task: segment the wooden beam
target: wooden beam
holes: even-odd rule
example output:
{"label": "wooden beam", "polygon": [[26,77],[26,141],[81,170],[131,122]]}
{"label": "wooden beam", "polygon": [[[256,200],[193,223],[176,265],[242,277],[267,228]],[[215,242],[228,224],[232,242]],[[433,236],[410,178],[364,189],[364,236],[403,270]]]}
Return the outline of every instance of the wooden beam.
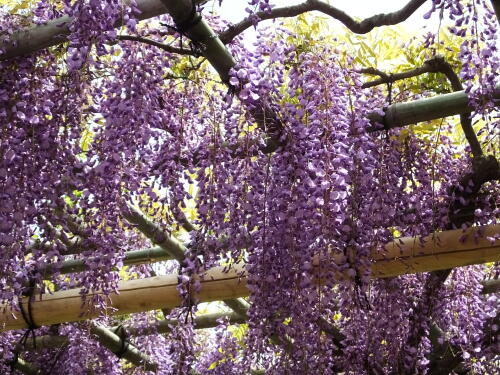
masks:
{"label": "wooden beam", "polygon": [[[500,233],[500,224],[490,226],[470,228],[465,233],[461,230],[446,231],[429,236],[421,242],[419,238],[408,238],[398,239],[379,249],[375,249],[373,254],[372,277],[380,278],[412,273],[452,268],[473,264],[500,261],[500,243],[492,243],[487,237]],[[177,289],[178,282],[176,274],[135,280],[123,281],[118,284],[119,294],[110,294],[108,315],[121,315],[163,308],[173,308],[179,306],[182,302]],[[39,325],[46,325],[90,319],[98,316],[103,312],[95,311],[83,311],[81,297],[79,288],[37,296],[32,303],[33,320]],[[243,265],[236,265],[228,273],[221,267],[209,270],[201,281],[201,289],[197,296],[200,302],[206,302],[244,297],[249,294],[245,272]],[[6,305],[0,308],[0,331],[26,328],[27,324],[22,318],[20,312],[14,311]],[[482,232],[482,237],[473,239],[478,230]],[[103,294],[99,292],[91,292],[88,297]],[[22,303],[27,309],[27,298],[23,298]],[[337,278],[342,279],[345,275],[339,274]]]}

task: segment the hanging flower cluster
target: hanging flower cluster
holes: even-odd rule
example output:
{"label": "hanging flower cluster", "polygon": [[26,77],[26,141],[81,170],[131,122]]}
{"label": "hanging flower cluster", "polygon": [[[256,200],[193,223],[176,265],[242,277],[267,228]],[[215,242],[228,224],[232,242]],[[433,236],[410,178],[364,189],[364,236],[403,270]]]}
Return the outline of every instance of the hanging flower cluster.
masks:
{"label": "hanging flower cluster", "polygon": [[[80,287],[83,298],[92,290],[115,291],[119,278],[138,278],[156,275],[152,266],[123,268],[125,251],[151,246],[179,233],[186,239],[186,258],[160,266],[160,272],[179,269],[179,291],[186,301],[181,308],[161,313],[172,322],[165,337],[150,327],[158,321],[157,312],[129,315],[119,322],[103,315],[99,324],[127,326],[138,335],[127,340],[156,363],[158,374],[222,374],[249,373],[265,369],[267,374],[406,374],[436,372],[434,353],[461,352],[462,363],[478,373],[494,373],[498,323],[498,297],[481,294],[483,279],[498,277],[498,265],[473,266],[451,271],[445,282],[429,273],[372,280],[372,254],[384,255],[383,245],[400,236],[424,237],[434,232],[467,225],[496,223],[499,186],[492,182],[478,192],[473,222],[460,222],[452,213],[457,193],[471,188],[456,185],[471,168],[470,158],[453,139],[453,123],[445,120],[433,141],[409,130],[374,130],[368,115],[388,105],[380,90],[362,89],[363,78],[354,59],[340,52],[340,45],[297,45],[292,32],[284,28],[260,31],[251,51],[240,36],[227,47],[238,60],[229,73],[228,87],[219,81],[202,58],[169,53],[155,45],[117,39],[116,25],[124,24],[127,32],[155,38],[186,48],[181,36],[165,30],[166,16],[141,28],[135,24],[136,3],[113,0],[65,1],[62,13],[43,0],[36,3],[36,23],[47,22],[63,13],[70,16],[67,53],[60,54],[59,47],[0,62],[0,302],[15,307],[20,296]],[[22,330],[0,334],[0,372],[10,374],[20,357],[51,374],[121,374],[130,373],[119,358],[95,340],[92,323],[67,323],[35,330],[37,336],[66,336],[67,342],[57,347],[31,350]],[[495,44],[496,22],[482,0],[465,5],[455,1],[433,1],[433,9],[449,9],[456,36],[465,37],[460,54],[462,79],[478,114],[486,116],[493,107],[487,96],[493,91],[498,63]],[[243,337],[234,337],[225,319],[213,333],[195,333],[196,300],[192,297],[205,270],[222,264],[230,269],[236,263],[245,263],[250,303]],[[157,230],[146,239],[126,219],[133,210],[137,206],[157,222]],[[84,272],[60,275],[63,260],[82,260],[86,268]],[[10,35],[21,24],[6,15],[0,22],[0,34]],[[98,300],[84,299],[86,309],[105,308],[105,297]],[[271,11],[270,1],[248,1],[256,11]],[[493,150],[495,122],[488,124],[487,150]],[[207,18],[216,30],[222,30],[226,25],[215,16]],[[136,367],[133,374],[151,373],[146,368]]]}
{"label": "hanging flower cluster", "polygon": [[[466,2],[453,0],[433,0],[432,10],[425,17],[430,17],[431,13],[437,10],[449,13],[449,17],[455,24],[448,29],[453,34],[463,39],[460,48],[459,58],[462,64],[459,75],[468,94],[470,104],[486,121],[486,125],[477,133],[484,136],[487,140],[494,138],[499,128],[498,119],[491,115],[495,107],[492,98],[498,84],[498,71],[500,67],[500,60],[498,50],[498,23],[496,15],[489,2],[484,0],[470,1]],[[487,148],[492,151],[491,143],[486,141]]]}

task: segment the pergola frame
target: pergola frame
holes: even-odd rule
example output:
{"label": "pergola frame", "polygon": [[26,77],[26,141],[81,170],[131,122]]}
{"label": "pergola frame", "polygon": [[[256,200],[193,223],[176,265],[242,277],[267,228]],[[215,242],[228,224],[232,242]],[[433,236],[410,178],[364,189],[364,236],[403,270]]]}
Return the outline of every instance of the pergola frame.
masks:
{"label": "pergola frame", "polygon": [[[500,245],[491,244],[483,237],[478,240],[460,243],[459,239],[463,234],[461,229],[435,234],[447,243],[439,246],[431,239],[415,253],[417,239],[406,239],[402,254],[397,243],[387,244],[386,255],[374,252],[372,277],[390,277],[407,273],[444,270],[456,267],[500,260]],[[393,104],[384,110],[384,116],[375,113],[370,116],[375,131],[382,128],[387,129],[458,114],[466,114],[471,112],[466,93],[462,91],[406,103]],[[127,281],[120,284],[120,295],[111,295],[111,306],[118,308],[118,313],[128,313],[160,308],[174,308],[182,302],[176,291],[177,275],[169,275],[140,280]],[[236,266],[228,274],[219,269],[209,270],[198,298],[202,301],[223,300],[235,311],[226,316],[233,322],[245,321],[245,312],[248,307],[243,300],[236,298],[246,296],[244,266]],[[308,0],[299,6],[275,9],[275,17],[289,17],[313,10],[321,11],[341,21],[354,32],[365,33],[377,26],[395,24],[401,22],[414,12],[426,0],[412,0],[398,12],[375,16],[358,23],[344,13],[317,0]],[[41,26],[21,31],[13,36],[14,44],[4,44],[5,53],[0,56],[2,60],[26,54],[64,42],[69,30],[67,26],[71,20],[64,17]],[[191,40],[206,40],[204,55],[220,75],[223,82],[227,82],[228,71],[236,63],[224,45],[247,27],[248,21],[244,20],[217,37],[203,20],[187,32]],[[51,324],[79,320],[81,302],[78,289],[58,292],[33,302],[33,314],[38,324]],[[125,257],[125,264],[137,264],[170,259],[182,261],[186,248],[168,235],[164,241],[155,248],[128,252]],[[138,19],[146,19],[168,12],[177,23],[191,11],[191,0],[138,0],[137,5],[142,12]],[[104,327],[93,325],[92,330],[99,338],[102,343],[114,352],[122,339]],[[123,213],[127,220],[136,224],[145,235],[154,241],[150,224],[137,210],[135,214]],[[156,365],[132,346],[123,357],[135,364],[149,366],[153,371]],[[85,263],[77,259],[64,262],[60,271],[64,273],[85,271]],[[0,318],[0,322],[6,323],[1,330],[27,328],[23,319],[12,320],[4,313]],[[128,307],[122,302],[129,296],[138,296],[138,290],[155,290],[159,294],[151,293],[143,299]],[[280,144],[271,132],[266,152],[276,151]],[[18,368],[27,373],[39,373],[20,359]],[[485,235],[499,233],[500,227],[496,225],[483,228]],[[199,327],[211,327],[216,315],[207,318]],[[67,308],[62,316],[53,309],[61,302]],[[254,116],[258,123],[264,120],[261,112],[254,112]],[[493,97],[500,101],[500,86],[496,86]],[[497,290],[493,283],[485,283],[485,290]],[[45,273],[52,273],[52,266],[46,266]],[[498,178],[498,164],[492,179]],[[496,11],[498,4],[493,1]],[[38,311],[44,311],[44,317]],[[51,311],[55,314],[49,318]]]}

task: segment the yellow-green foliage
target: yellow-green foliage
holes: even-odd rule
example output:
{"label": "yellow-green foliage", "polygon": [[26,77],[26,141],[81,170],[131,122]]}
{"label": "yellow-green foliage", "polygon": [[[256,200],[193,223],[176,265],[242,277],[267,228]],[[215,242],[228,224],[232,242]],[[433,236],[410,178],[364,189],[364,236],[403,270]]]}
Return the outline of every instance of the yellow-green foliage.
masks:
{"label": "yellow-green foliage", "polygon": [[[298,53],[313,52],[319,54],[324,51],[325,46],[336,53],[340,63],[347,64],[347,57],[351,58],[354,64],[360,68],[375,68],[388,74],[404,72],[423,66],[425,61],[437,55],[442,56],[454,69],[458,74],[461,64],[458,58],[460,49],[461,39],[449,33],[445,27],[441,27],[433,45],[425,46],[422,34],[415,36],[402,26],[377,28],[364,35],[354,34],[346,28],[328,18],[309,14],[303,14],[295,18],[286,21],[285,26],[295,34],[287,37],[287,42],[296,44]],[[442,73],[427,73],[415,77],[397,81],[391,86],[392,102],[405,102],[424,95],[430,96],[452,92],[453,91],[447,78]],[[466,145],[466,140],[460,128],[459,116],[446,119],[455,123],[454,129],[450,134],[440,127],[444,120],[438,119],[421,123],[402,129],[401,137],[406,137],[409,133],[413,133],[430,142],[434,142],[438,134],[449,135],[455,144]],[[283,88],[284,100],[294,104],[294,98],[286,97],[287,90]],[[485,125],[485,121],[481,120],[474,124],[476,131]],[[366,74],[366,83],[379,77]],[[388,85],[379,85],[380,89],[387,95]]]}

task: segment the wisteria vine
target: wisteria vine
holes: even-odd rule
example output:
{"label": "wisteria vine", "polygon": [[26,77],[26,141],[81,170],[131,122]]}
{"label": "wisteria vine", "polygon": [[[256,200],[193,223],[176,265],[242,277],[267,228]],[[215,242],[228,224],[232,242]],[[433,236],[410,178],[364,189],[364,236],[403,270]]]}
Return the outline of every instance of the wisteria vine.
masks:
{"label": "wisteria vine", "polygon": [[[235,62],[226,79],[217,76],[204,58],[204,43],[188,43],[189,33],[164,14],[139,24],[137,1],[99,0],[61,1],[38,0],[28,12],[38,25],[67,15],[69,34],[65,43],[24,56],[0,60],[0,303],[16,311],[20,297],[80,288],[84,309],[103,312],[98,320],[36,328],[32,340],[23,329],[0,333],[0,372],[10,374],[27,368],[47,374],[341,374],[437,374],[444,368],[450,373],[494,374],[500,370],[499,305],[498,294],[483,294],[483,281],[499,279],[499,264],[467,266],[440,274],[424,273],[381,279],[371,278],[372,255],[393,239],[402,236],[424,237],[437,231],[499,222],[498,143],[499,122],[493,95],[498,84],[498,22],[487,0],[434,0],[426,19],[436,12],[450,20],[450,32],[462,39],[456,72],[469,96],[482,155],[472,154],[468,146],[456,141],[455,120],[445,118],[430,138],[408,129],[374,130],[368,115],[387,106],[387,96],[380,87],[364,89],[365,77],[342,43],[321,43],[317,40],[299,43],[299,36],[284,24],[261,28],[257,12],[272,13],[271,1],[248,1],[246,10],[258,31],[251,50],[241,34],[226,45]],[[205,270],[222,264],[229,270],[234,263],[245,263],[250,294],[246,322],[234,330],[226,316],[213,330],[196,331],[196,317],[202,309],[194,296]],[[90,291],[116,292],[119,280],[146,277],[179,270],[179,289],[185,304],[171,311],[149,312],[114,318],[105,315],[106,298],[88,298]],[[159,265],[122,266],[126,252],[159,244],[168,236],[183,238],[187,252],[180,259]],[[123,350],[112,352],[96,334],[95,324],[143,333],[120,338],[155,363],[155,369],[124,364]],[[0,50],[26,21],[0,8]],[[157,223],[158,231],[146,239],[135,224],[126,218],[134,208]],[[219,35],[231,25],[192,2],[195,9]],[[61,274],[63,261],[84,260],[84,272]],[[45,346],[42,337],[64,337],[63,344]],[[168,319],[168,328],[160,332],[158,319]],[[401,100],[407,92],[390,93]],[[494,170],[484,174],[485,164]]]}

